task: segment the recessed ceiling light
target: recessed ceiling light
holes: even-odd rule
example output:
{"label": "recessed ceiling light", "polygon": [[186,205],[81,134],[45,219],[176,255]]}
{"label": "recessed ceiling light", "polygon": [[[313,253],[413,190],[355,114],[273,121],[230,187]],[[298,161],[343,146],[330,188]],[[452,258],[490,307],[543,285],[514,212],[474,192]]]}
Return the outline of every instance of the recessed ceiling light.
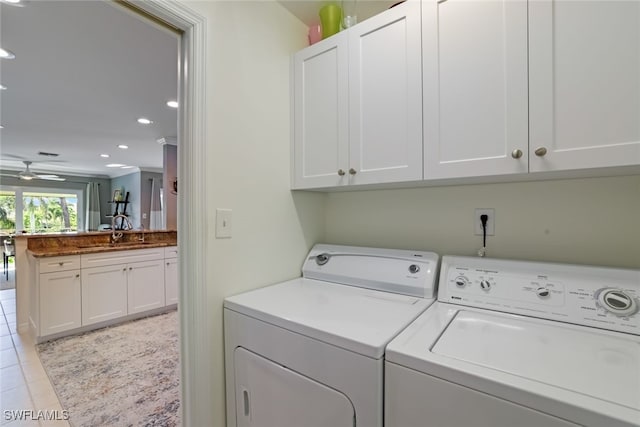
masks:
{"label": "recessed ceiling light", "polygon": [[22,1],[20,0],[0,0],[1,3],[5,3],[18,6],[23,6]]}
{"label": "recessed ceiling light", "polygon": [[146,118],[138,118],[137,121],[138,123],[146,125],[151,124],[154,122]]}
{"label": "recessed ceiling light", "polygon": [[11,52],[7,50],[0,48],[0,58],[7,59],[14,59],[15,57],[15,55]]}
{"label": "recessed ceiling light", "polygon": [[178,108],[179,105],[177,101],[173,100],[171,100],[167,102],[166,105],[172,108]]}
{"label": "recessed ceiling light", "polygon": [[123,149],[128,149],[129,147],[127,145],[121,144],[117,146],[118,148]]}
{"label": "recessed ceiling light", "polygon": [[128,166],[121,166],[121,169],[130,169],[134,167],[135,166],[131,166],[127,165]]}
{"label": "recessed ceiling light", "polygon": [[106,167],[113,168],[119,168],[126,165],[122,164],[119,164],[115,163],[113,164],[107,164]]}
{"label": "recessed ceiling light", "polygon": [[0,125],[0,129],[3,129],[5,127],[2,125]]}
{"label": "recessed ceiling light", "polygon": [[0,85],[0,90],[6,90],[7,88],[7,87],[1,84]]}
{"label": "recessed ceiling light", "polygon": [[101,157],[105,158],[109,158],[111,156],[108,154],[100,154]]}

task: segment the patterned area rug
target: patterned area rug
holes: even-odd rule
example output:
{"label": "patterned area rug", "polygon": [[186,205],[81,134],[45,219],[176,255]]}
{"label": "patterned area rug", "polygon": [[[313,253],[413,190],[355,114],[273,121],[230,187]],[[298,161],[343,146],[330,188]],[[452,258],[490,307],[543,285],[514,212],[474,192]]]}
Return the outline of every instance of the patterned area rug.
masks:
{"label": "patterned area rug", "polygon": [[63,408],[69,411],[71,425],[76,427],[87,426],[180,426],[180,393],[179,380],[180,376],[177,311],[172,312],[86,333],[82,335],[64,338],[38,345],[40,359],[54,387]]}

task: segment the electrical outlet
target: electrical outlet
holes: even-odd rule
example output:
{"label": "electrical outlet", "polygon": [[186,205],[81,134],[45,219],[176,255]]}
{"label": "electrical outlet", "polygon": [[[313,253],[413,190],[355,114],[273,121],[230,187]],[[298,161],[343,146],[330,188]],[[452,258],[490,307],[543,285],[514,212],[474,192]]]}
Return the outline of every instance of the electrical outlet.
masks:
{"label": "electrical outlet", "polygon": [[474,214],[475,235],[483,236],[483,229],[481,219],[481,215],[484,214],[488,216],[487,225],[487,235],[491,236],[495,235],[495,209],[489,208],[476,208]]}

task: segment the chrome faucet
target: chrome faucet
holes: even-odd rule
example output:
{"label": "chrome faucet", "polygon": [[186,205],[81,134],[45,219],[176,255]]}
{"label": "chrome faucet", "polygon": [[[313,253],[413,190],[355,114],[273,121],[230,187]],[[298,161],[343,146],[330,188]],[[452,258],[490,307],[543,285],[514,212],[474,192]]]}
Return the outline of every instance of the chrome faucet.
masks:
{"label": "chrome faucet", "polygon": [[115,225],[118,218],[122,219],[122,223],[126,223],[126,230],[130,230],[134,227],[128,217],[122,214],[117,214],[112,217],[112,221],[111,228],[112,229],[111,242],[113,244],[123,237],[122,231],[116,231]]}

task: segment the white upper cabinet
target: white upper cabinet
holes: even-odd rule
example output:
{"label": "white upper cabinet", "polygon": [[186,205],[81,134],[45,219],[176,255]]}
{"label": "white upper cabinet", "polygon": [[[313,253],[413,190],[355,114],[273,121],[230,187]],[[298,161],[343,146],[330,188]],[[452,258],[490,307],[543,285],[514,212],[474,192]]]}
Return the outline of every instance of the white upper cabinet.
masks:
{"label": "white upper cabinet", "polygon": [[423,30],[424,140],[424,179],[452,178],[523,173],[528,172],[527,38],[527,0],[474,1],[464,0],[422,0]]}
{"label": "white upper cabinet", "polygon": [[422,119],[421,28],[420,5],[419,0],[410,0],[299,52],[293,58],[294,91],[293,100],[293,189],[327,188],[350,185],[422,180]]}
{"label": "white upper cabinet", "polygon": [[340,186],[348,182],[346,171],[348,167],[348,43],[347,34],[343,32],[320,42],[295,54],[293,61],[294,88],[293,103],[294,107],[293,188],[310,188]]}
{"label": "white upper cabinet", "polygon": [[366,184],[418,180],[422,180],[422,133],[421,22],[419,1],[408,1],[350,28],[347,32],[349,37],[349,178],[351,184]]}
{"label": "white upper cabinet", "polygon": [[640,164],[640,1],[562,1],[538,0],[529,2],[530,138],[530,172],[565,170]]}

